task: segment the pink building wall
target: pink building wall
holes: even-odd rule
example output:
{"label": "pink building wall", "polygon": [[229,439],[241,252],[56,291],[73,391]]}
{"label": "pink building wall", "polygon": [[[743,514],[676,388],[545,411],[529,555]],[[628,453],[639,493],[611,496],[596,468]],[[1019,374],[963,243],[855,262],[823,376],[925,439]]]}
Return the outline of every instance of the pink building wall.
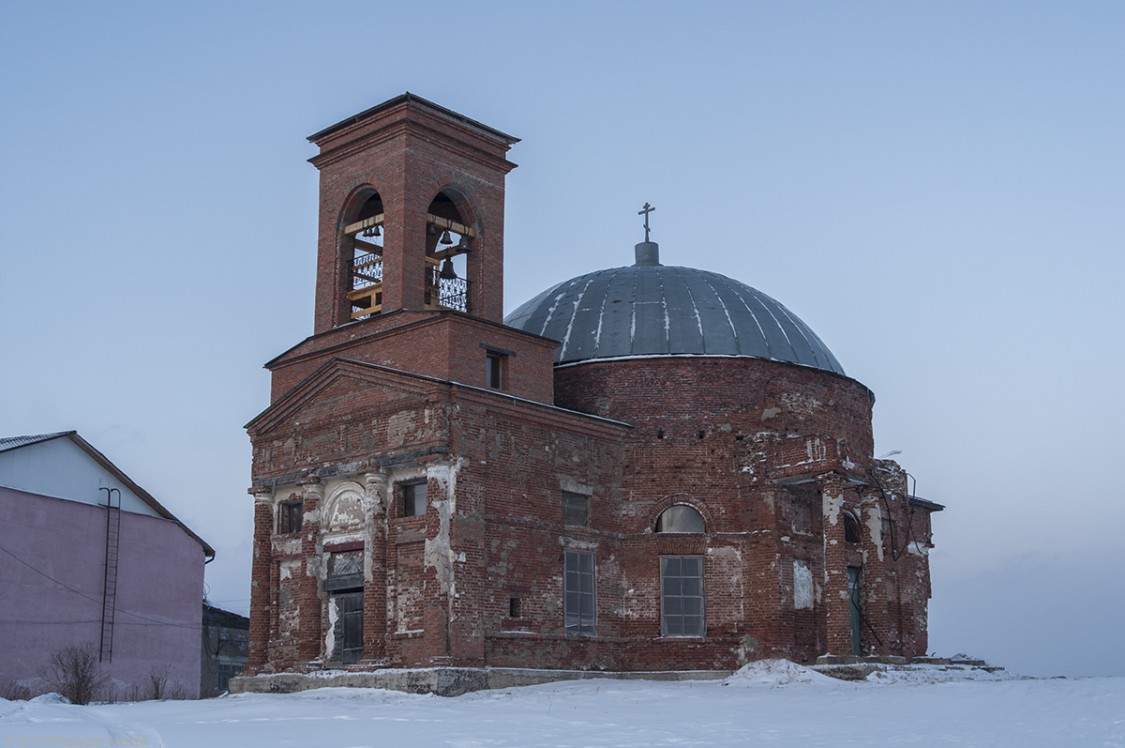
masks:
{"label": "pink building wall", "polygon": [[[40,674],[54,651],[72,644],[92,643],[96,650],[100,639],[105,555],[106,509],[84,503],[40,496],[0,486],[0,621],[0,693],[13,685],[26,687],[36,694],[50,689]],[[200,677],[201,606],[203,593],[204,548],[174,521],[122,511],[112,660],[101,663],[117,698],[144,697],[150,671],[167,666],[169,688],[188,698],[198,698]]]}

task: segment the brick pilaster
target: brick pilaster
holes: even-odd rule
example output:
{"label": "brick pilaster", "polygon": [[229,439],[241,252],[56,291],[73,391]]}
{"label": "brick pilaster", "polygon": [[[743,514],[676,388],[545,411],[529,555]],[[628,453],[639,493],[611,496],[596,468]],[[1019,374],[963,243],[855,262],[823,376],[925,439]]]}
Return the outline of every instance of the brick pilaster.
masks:
{"label": "brick pilaster", "polygon": [[301,479],[304,514],[301,532],[301,554],[304,561],[298,588],[299,626],[298,659],[304,662],[316,659],[322,655],[321,619],[322,615],[318,576],[319,564],[318,544],[320,531],[319,510],[324,491],[317,477]]}
{"label": "brick pilaster", "polygon": [[268,645],[272,618],[271,595],[272,541],[273,518],[271,489],[262,487],[253,487],[247,490],[254,498],[254,530],[252,548],[249,654],[247,667],[248,673],[259,673],[268,660]]}
{"label": "brick pilaster", "polygon": [[852,655],[851,610],[848,589],[848,557],[842,513],[844,497],[841,477],[833,473],[824,477],[821,481],[824,557],[823,604],[826,623],[826,654],[837,655]]}
{"label": "brick pilaster", "polygon": [[384,471],[364,475],[367,560],[369,567],[364,586],[363,649],[365,660],[384,661],[387,656],[386,638],[387,634],[387,529],[386,524],[390,498],[388,494],[388,477]]}

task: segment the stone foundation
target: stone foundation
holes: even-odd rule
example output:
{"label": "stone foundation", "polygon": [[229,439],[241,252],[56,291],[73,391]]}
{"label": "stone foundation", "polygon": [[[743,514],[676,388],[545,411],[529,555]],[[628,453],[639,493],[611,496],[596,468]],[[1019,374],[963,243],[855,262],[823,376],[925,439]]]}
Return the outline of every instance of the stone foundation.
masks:
{"label": "stone foundation", "polygon": [[731,671],[680,671],[612,672],[508,668],[430,668],[426,669],[389,669],[365,672],[327,671],[306,674],[296,673],[235,677],[230,682],[230,693],[290,693],[328,687],[379,688],[414,693],[431,693],[441,696],[456,696],[473,691],[533,685],[567,680],[605,679],[673,681],[694,680],[718,680],[729,676]]}

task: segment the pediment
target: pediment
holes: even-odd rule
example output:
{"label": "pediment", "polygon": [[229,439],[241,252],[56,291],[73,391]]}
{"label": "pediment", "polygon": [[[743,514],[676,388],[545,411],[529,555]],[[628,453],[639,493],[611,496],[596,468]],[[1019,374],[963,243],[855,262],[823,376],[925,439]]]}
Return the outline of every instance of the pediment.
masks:
{"label": "pediment", "polygon": [[311,421],[322,418],[326,406],[338,406],[334,411],[344,416],[353,407],[365,413],[398,410],[404,405],[404,401],[426,396],[434,391],[435,385],[446,384],[441,380],[421,376],[382,366],[344,359],[332,359],[276,401],[246,425],[248,432],[254,437],[265,435],[281,426],[305,419],[306,414]]}

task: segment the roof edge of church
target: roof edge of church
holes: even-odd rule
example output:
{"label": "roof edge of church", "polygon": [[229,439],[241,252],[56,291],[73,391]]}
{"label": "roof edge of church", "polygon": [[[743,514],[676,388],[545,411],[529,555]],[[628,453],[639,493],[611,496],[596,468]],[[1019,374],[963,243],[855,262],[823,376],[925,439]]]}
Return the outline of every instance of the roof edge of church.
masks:
{"label": "roof edge of church", "polygon": [[792,366],[819,371],[853,381],[870,390],[867,386],[841,369],[840,371],[800,362],[774,358],[768,358],[746,354],[698,353],[637,353],[603,357],[591,356],[579,359],[559,361],[554,364],[555,369],[568,368],[580,365],[596,363],[608,363],[639,360],[683,358],[688,359],[741,359],[767,362]]}
{"label": "roof edge of church", "polygon": [[408,91],[385,101],[359,113],[346,118],[309,136],[307,140],[315,144],[324,137],[350,126],[361,122],[381,112],[403,103],[414,103],[450,118],[475,129],[481,130],[512,145],[518,143],[520,139],[498,130]]}

